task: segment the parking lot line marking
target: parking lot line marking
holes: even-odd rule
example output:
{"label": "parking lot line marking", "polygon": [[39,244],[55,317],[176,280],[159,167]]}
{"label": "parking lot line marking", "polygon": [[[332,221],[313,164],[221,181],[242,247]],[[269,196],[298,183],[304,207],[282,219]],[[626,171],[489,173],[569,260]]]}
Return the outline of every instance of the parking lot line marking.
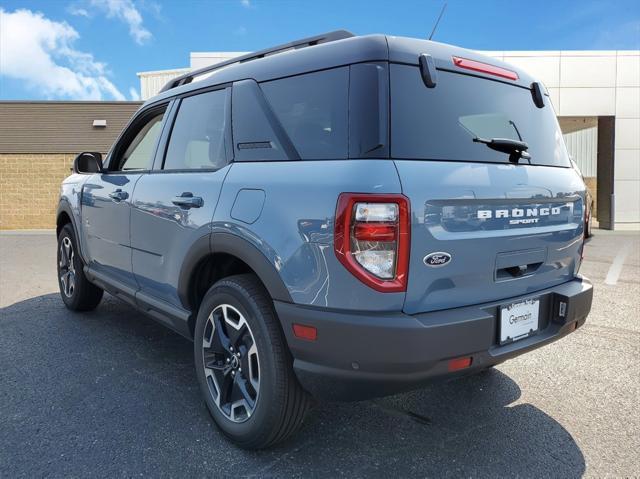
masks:
{"label": "parking lot line marking", "polygon": [[612,285],[616,285],[620,275],[625,262],[626,258],[630,252],[631,248],[631,242],[627,241],[618,252],[613,261],[608,271],[607,275],[605,279],[605,284]]}

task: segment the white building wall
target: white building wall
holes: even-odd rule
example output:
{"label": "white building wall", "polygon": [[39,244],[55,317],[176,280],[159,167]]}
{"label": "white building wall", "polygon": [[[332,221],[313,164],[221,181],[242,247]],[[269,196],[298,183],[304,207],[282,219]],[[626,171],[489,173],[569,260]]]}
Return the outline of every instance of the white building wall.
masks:
{"label": "white building wall", "polygon": [[517,51],[483,52],[522,68],[543,81],[549,91],[551,100],[559,117],[599,116],[615,116],[615,169],[614,173],[615,213],[616,225],[624,226],[629,223],[640,224],[640,51]]}
{"label": "white building wall", "polygon": [[577,164],[584,177],[597,177],[597,126],[593,126],[587,128],[563,134],[568,152]]}
{"label": "white building wall", "polygon": [[189,67],[184,69],[164,70],[160,71],[142,72],[137,73],[137,75],[140,79],[141,100],[145,101],[158,93],[166,83],[175,78],[190,71]]}
{"label": "white building wall", "polygon": [[178,69],[142,72],[136,73],[140,80],[141,99],[144,101],[156,95],[167,82],[185,73],[230,59],[244,54],[246,52],[192,52],[190,55],[190,67]]}
{"label": "white building wall", "polygon": [[240,56],[245,54],[248,52],[191,52],[190,57],[190,65],[191,69],[198,69]]}

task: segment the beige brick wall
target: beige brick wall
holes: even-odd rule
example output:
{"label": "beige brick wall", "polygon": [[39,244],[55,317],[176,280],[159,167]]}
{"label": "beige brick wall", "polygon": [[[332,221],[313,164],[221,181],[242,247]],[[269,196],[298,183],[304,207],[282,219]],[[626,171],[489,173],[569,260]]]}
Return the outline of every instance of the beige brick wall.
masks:
{"label": "beige brick wall", "polygon": [[56,214],[61,181],[69,175],[75,154],[0,154],[0,230],[15,229],[44,229],[55,228]]}
{"label": "beige brick wall", "polygon": [[[61,181],[69,175],[75,154],[0,154],[0,230],[17,229],[46,229],[55,228],[55,218]],[[595,178],[584,178],[595,200],[597,195]]]}

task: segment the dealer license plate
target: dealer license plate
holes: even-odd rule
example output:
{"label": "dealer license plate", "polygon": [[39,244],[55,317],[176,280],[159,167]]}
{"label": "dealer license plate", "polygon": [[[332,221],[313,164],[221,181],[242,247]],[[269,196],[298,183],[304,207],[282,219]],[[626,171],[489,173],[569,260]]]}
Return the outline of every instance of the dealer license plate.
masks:
{"label": "dealer license plate", "polygon": [[525,338],[533,334],[538,330],[539,314],[539,299],[528,299],[526,300],[502,306],[501,311],[500,344],[503,344]]}

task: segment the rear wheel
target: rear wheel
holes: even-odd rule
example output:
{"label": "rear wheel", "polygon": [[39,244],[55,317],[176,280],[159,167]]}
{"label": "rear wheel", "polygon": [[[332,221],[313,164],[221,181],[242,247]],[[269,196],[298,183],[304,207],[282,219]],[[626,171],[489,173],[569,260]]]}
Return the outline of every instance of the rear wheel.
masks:
{"label": "rear wheel", "polygon": [[249,449],[256,449],[270,446],[287,438],[299,428],[310,405],[310,399],[297,382],[292,369],[292,361],[272,305],[271,298],[255,276],[247,274],[229,277],[218,282],[206,293],[199,311],[195,331],[194,352],[197,375],[206,404],[215,422],[226,436],[239,446]]}
{"label": "rear wheel", "polygon": [[77,243],[72,225],[68,224],[62,228],[58,238],[57,259],[57,269],[60,292],[63,301],[67,308],[76,311],[85,311],[95,309],[101,300],[103,295],[103,290],[89,282],[84,273],[83,269],[84,265],[78,253]]}

